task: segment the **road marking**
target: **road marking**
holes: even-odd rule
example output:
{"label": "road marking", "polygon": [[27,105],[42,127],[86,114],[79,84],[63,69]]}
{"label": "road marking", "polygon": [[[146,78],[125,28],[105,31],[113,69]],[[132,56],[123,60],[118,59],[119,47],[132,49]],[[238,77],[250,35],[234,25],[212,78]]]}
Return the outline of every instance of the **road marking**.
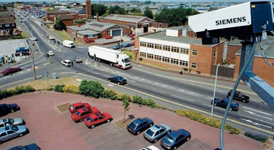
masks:
{"label": "road marking", "polygon": [[109,84],[107,84],[108,86],[113,87],[115,85]]}
{"label": "road marking", "polygon": [[267,118],[269,117],[262,116],[250,111],[244,110],[244,111],[249,113],[255,116],[261,117],[269,120],[274,120],[271,118]]}
{"label": "road marking", "polygon": [[272,127],[265,125],[255,122],[251,121],[253,120],[249,120],[241,118],[240,119],[255,125],[258,126],[262,126],[272,129]]}
{"label": "road marking", "polygon": [[135,83],[137,81],[131,80],[130,81],[130,82],[134,82]]}
{"label": "road marking", "polygon": [[262,120],[259,121],[270,124],[274,124],[263,120]]}
{"label": "road marking", "polygon": [[[177,98],[181,99],[183,98],[180,96],[174,95],[170,95]],[[194,100],[186,99],[182,99],[184,100],[185,100],[189,101],[194,102]]]}
{"label": "road marking", "polygon": [[273,116],[273,115],[268,113],[257,110],[244,106],[243,107],[244,109],[248,109],[249,110],[258,112],[266,115]]}

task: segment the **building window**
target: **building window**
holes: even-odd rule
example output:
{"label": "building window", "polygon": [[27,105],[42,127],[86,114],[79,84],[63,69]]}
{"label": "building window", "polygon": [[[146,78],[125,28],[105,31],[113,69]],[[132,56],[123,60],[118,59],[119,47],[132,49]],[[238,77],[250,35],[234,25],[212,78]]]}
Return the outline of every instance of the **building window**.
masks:
{"label": "building window", "polygon": [[192,50],[192,56],[197,56],[198,54],[198,50]]}
{"label": "building window", "polygon": [[184,48],[180,48],[180,53],[183,54],[187,54],[188,56],[189,52],[189,49]]}
{"label": "building window", "polygon": [[14,25],[16,24],[12,24],[12,27],[16,26]]}
{"label": "building window", "polygon": [[142,57],[146,57],[146,53],[142,52],[140,52],[140,56]]}
{"label": "building window", "polygon": [[164,57],[163,55],[163,62],[168,62],[169,63],[170,58],[168,57]]}
{"label": "building window", "polygon": [[5,27],[10,27],[10,24],[5,24]]}
{"label": "building window", "polygon": [[94,38],[94,36],[92,35],[88,35],[88,38]]}
{"label": "building window", "polygon": [[170,51],[170,46],[163,45],[163,50],[168,51]]}
{"label": "building window", "polygon": [[213,58],[216,58],[217,52],[216,50],[213,55]]}
{"label": "building window", "polygon": [[147,53],[147,58],[153,59],[153,54],[151,54]]}
{"label": "building window", "polygon": [[178,59],[171,58],[171,63],[174,64],[178,64]]}
{"label": "building window", "polygon": [[188,61],[180,60],[180,65],[186,67],[188,67]]}
{"label": "building window", "polygon": [[147,47],[150,48],[154,48],[154,44],[152,43],[147,43]]}
{"label": "building window", "polygon": [[192,63],[191,66],[192,69],[197,69],[197,64],[196,63]]}
{"label": "building window", "polygon": [[110,30],[107,30],[107,34],[108,36],[111,35],[110,32]]}
{"label": "building window", "polygon": [[154,59],[160,61],[161,61],[161,56],[157,55],[156,54]]}
{"label": "building window", "polygon": [[140,42],[140,46],[145,47],[146,47],[146,42]]}
{"label": "building window", "polygon": [[139,23],[137,28],[142,28],[142,24],[141,26]]}
{"label": "building window", "polygon": [[156,44],[155,45],[155,49],[157,49],[161,50],[162,49],[162,45]]}
{"label": "building window", "polygon": [[179,48],[177,47],[172,47],[171,52],[179,53]]}

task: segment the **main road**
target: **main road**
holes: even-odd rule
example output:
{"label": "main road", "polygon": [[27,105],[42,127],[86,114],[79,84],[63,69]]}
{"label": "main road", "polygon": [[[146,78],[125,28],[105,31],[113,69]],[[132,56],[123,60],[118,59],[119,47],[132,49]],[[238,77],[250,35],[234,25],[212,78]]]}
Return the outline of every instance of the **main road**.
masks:
{"label": "main road", "polygon": [[[179,76],[171,73],[167,73],[133,64],[133,68],[126,70],[122,70],[103,63],[98,63],[87,57],[87,48],[78,48],[78,47],[71,49],[62,47],[62,50],[54,50],[54,43],[52,41],[48,40],[46,36],[48,33],[39,26],[35,20],[29,19],[25,22],[26,27],[30,30],[33,35],[39,39],[37,43],[40,49],[43,54],[50,50],[54,51],[55,56],[49,58],[53,64],[46,66],[42,65],[48,61],[43,57],[34,62],[38,66],[37,70],[37,74],[41,74],[45,72],[59,72],[66,71],[75,72],[84,77],[88,77],[103,82],[113,88],[140,95],[154,99],[158,103],[166,105],[173,108],[179,109],[196,110],[208,116],[211,110],[211,105],[210,105],[212,97],[214,80],[200,77]],[[237,113],[233,111],[229,113],[227,120],[230,123],[244,131],[248,131],[266,134],[274,134],[273,126],[274,122],[273,118],[274,112],[267,104],[262,103],[262,100],[248,89],[245,85],[239,85],[240,88],[245,90],[251,98],[250,103],[244,103],[240,102],[240,109]],[[33,76],[33,74],[30,69],[32,65],[29,63],[20,67],[26,68],[23,71],[12,76],[4,77],[0,77],[0,89],[4,89],[12,82],[27,79]],[[115,75],[119,75],[127,78],[128,82],[127,86],[120,86],[108,83],[107,83],[106,78]],[[232,86],[232,82],[218,81],[220,84],[216,93],[216,97],[226,97],[227,93]],[[74,67],[68,68],[60,64],[61,60],[68,59],[72,60],[77,56],[81,57],[85,60],[87,58],[89,62],[88,64],[83,63],[79,64],[74,63]],[[214,107],[214,117],[221,119],[224,112],[224,108]]]}

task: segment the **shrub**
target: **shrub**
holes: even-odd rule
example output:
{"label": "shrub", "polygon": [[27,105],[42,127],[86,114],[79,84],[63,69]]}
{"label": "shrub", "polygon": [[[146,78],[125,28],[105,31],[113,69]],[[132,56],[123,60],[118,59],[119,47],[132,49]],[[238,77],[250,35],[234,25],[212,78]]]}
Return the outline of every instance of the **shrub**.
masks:
{"label": "shrub", "polygon": [[133,103],[142,104],[143,98],[140,96],[137,95],[133,96]]}
{"label": "shrub", "polygon": [[121,101],[122,101],[126,100],[130,102],[132,101],[131,98],[131,96],[126,94],[121,95],[121,99],[120,97]]}
{"label": "shrub", "polygon": [[79,92],[78,87],[74,85],[66,85],[63,89],[64,92],[69,93],[78,94]]}
{"label": "shrub", "polygon": [[54,90],[57,92],[64,92],[63,89],[65,86],[66,85],[56,85]]}
{"label": "shrub", "polygon": [[25,93],[34,92],[35,90],[34,88],[28,85],[29,86],[18,86],[14,89],[8,90],[0,90],[0,99],[6,98],[11,96],[20,94]]}
{"label": "shrub", "polygon": [[91,81],[83,80],[80,85],[79,88],[79,90],[82,95],[96,97],[94,98],[99,98],[103,93],[104,89],[102,85],[97,81]]}
{"label": "shrub", "polygon": [[149,99],[151,98],[147,99],[147,106],[152,107],[150,108],[155,108],[156,107],[156,103],[151,99]]}
{"label": "shrub", "polygon": [[245,132],[244,135],[251,138],[261,142],[263,143],[266,142],[267,138],[266,136],[258,134],[253,134],[249,132]]}

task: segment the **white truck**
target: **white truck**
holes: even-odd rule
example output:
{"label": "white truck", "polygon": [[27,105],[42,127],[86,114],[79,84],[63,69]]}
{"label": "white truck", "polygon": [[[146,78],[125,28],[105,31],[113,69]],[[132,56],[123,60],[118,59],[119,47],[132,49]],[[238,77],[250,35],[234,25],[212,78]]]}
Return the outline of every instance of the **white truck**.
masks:
{"label": "white truck", "polygon": [[90,46],[89,49],[88,54],[89,56],[97,61],[103,61],[109,63],[111,66],[115,66],[124,69],[131,68],[131,64],[129,56],[120,51],[115,50],[102,47],[96,46]]}
{"label": "white truck", "polygon": [[76,46],[74,44],[73,41],[65,40],[64,40],[63,42],[63,46],[71,48]]}

